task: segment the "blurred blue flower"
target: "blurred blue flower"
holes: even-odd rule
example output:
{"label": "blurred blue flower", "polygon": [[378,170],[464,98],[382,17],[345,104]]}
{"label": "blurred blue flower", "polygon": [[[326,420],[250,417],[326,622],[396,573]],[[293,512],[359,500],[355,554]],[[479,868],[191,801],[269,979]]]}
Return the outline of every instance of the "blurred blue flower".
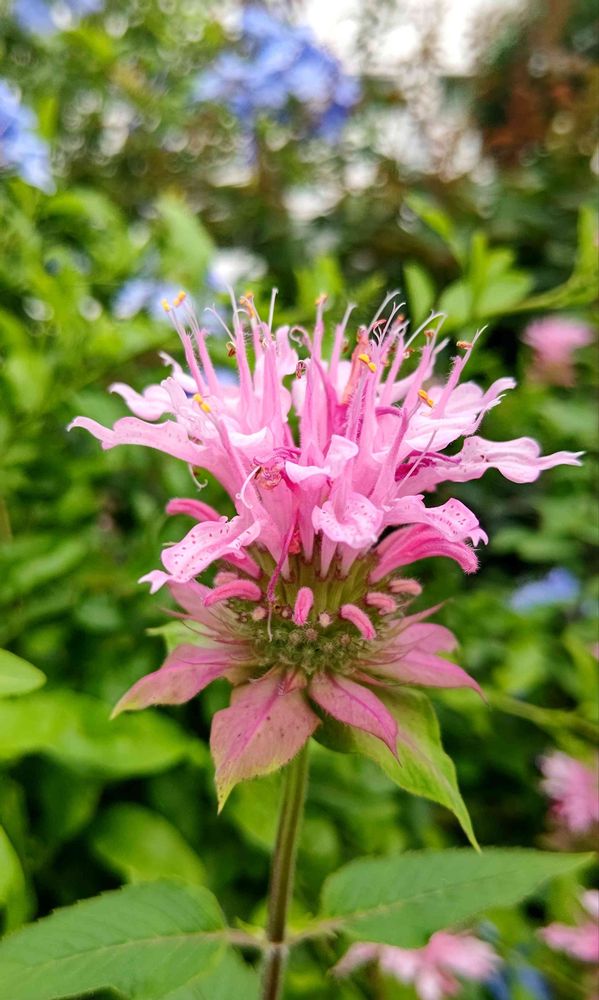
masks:
{"label": "blurred blue flower", "polygon": [[580,582],[567,570],[559,567],[552,570],[542,579],[525,584],[516,590],[512,595],[510,602],[511,608],[519,612],[524,612],[539,607],[550,606],[572,601],[577,598],[580,592]]}
{"label": "blurred blue flower", "polygon": [[14,0],[13,9],[13,15],[21,27],[28,32],[40,35],[50,35],[80,18],[101,10],[103,6],[103,0],[65,0],[59,5],[49,0]]}
{"label": "blurred blue flower", "polygon": [[37,120],[33,110],[21,104],[20,96],[9,85],[6,81],[0,79],[0,171],[7,170],[17,174],[27,183],[48,193],[52,192],[54,188],[51,171],[48,146],[35,131]]}
{"label": "blurred blue flower", "polygon": [[281,121],[289,114],[291,100],[298,102],[307,114],[307,132],[330,141],[336,140],[352,108],[359,101],[360,89],[358,82],[344,73],[338,60],[319,46],[309,30],[282,22],[262,7],[252,6],[243,11],[241,38],[243,54],[230,50],[223,51],[210,68],[196,78],[193,95],[197,101],[212,101],[225,104],[247,130],[252,131],[260,114],[267,114]]}
{"label": "blurred blue flower", "polygon": [[113,313],[117,319],[129,319],[145,310],[153,319],[167,321],[167,317],[161,303],[163,299],[173,300],[180,289],[171,283],[152,278],[135,278],[126,282],[115,297],[113,304]]}
{"label": "blurred blue flower", "polygon": [[552,993],[544,976],[538,970],[527,964],[520,964],[514,967],[506,966],[501,970],[497,972],[486,982],[486,986],[493,1000],[514,1000],[522,995],[522,987],[526,991],[525,995],[536,1000],[552,1000]]}

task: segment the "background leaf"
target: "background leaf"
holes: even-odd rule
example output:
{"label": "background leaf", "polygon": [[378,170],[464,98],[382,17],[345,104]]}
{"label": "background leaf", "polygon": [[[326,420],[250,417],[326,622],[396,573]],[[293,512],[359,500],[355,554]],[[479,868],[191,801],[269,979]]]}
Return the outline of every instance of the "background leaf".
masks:
{"label": "background leaf", "polygon": [[94,852],[106,866],[129,882],[144,882],[162,879],[178,878],[192,884],[200,885],[205,883],[205,869],[198,856],[186,842],[176,828],[162,816],[142,806],[131,803],[121,803],[113,806],[102,813],[91,831],[91,845]]}
{"label": "background leaf", "polygon": [[42,672],[31,664],[7,650],[0,649],[0,697],[25,694],[37,689],[45,684],[46,678]]}

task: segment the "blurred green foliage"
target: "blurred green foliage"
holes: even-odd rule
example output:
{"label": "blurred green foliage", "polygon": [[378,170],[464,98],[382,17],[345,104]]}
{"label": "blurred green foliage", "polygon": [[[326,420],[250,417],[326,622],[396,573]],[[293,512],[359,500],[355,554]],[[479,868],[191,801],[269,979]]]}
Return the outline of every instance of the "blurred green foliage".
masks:
{"label": "blurred green foliage", "polygon": [[[239,164],[238,135],[229,114],[189,103],[189,81],[225,42],[214,4],[147,1],[106,7],[106,11],[47,39],[25,34],[7,14],[0,25],[3,74],[21,88],[53,150],[58,190],[45,196],[11,175],[0,177],[0,571],[2,603],[0,680],[0,904],[4,929],[106,889],[166,877],[214,891],[228,917],[260,924],[279,786],[276,776],[239,787],[217,818],[207,740],[210,716],[225,703],[226,689],[218,685],[186,707],[108,721],[111,706],[135,679],[159,665],[163,654],[163,605],[135,581],[158,563],[161,545],[178,534],[163,515],[167,498],[188,492],[187,472],[174,460],[140,448],[101,452],[96,442],[65,430],[77,412],[108,423],[123,413],[122,403],[105,390],[116,379],[139,387],[160,378],[159,349],[178,354],[177,340],[166,324],[143,311],[122,320],[114,304],[123,285],[138,275],[183,285],[204,305],[227,300],[210,282],[221,251],[243,247],[262,263],[253,286],[258,302],[279,285],[281,321],[310,323],[315,296],[327,290],[331,323],[354,301],[358,323],[373,313],[388,287],[399,287],[414,325],[436,308],[447,313],[446,332],[465,339],[487,326],[470,363],[472,377],[485,383],[515,372],[521,384],[484,423],[487,437],[535,436],[547,452],[568,448],[587,452],[582,468],[556,468],[535,484],[519,488],[496,475],[454,490],[476,510],[491,539],[474,580],[442,560],[417,566],[428,605],[445,600],[439,616],[459,636],[461,661],[488,692],[488,705],[456,692],[436,696],[442,732],[480,843],[532,846],[545,842],[547,804],[538,791],[537,757],[550,746],[587,760],[597,734],[595,580],[588,574],[598,526],[593,503],[596,359],[590,347],[577,354],[577,387],[566,389],[536,382],[520,334],[528,319],[557,310],[592,322],[597,285],[597,240],[588,157],[580,147],[587,120],[581,112],[568,152],[552,143],[553,117],[548,113],[545,130],[525,138],[513,123],[509,159],[488,141],[484,153],[494,165],[491,182],[408,173],[392,159],[343,141],[335,148],[299,143],[273,123],[258,136],[255,162]],[[366,759],[315,747],[293,922],[300,928],[314,914],[321,885],[329,873],[355,856],[461,845],[465,841],[453,816],[429,799],[410,796]],[[578,881],[569,873],[528,908],[490,913],[498,950],[514,967],[525,960],[545,969],[556,998],[568,1000],[573,968],[534,939],[535,926],[571,915]],[[399,998],[411,994],[396,984],[360,977],[342,984],[321,978],[340,953],[335,941],[305,944],[292,959],[288,998]],[[510,603],[516,588],[556,566],[565,567],[581,583],[578,595],[567,602],[517,612]],[[496,98],[502,50],[467,83],[472,112],[485,129]],[[306,219],[292,210],[294,192],[330,182],[338,184],[334,204]],[[400,107],[403,97],[375,79],[364,79],[366,105]],[[357,190],[342,182],[358,155],[372,167],[372,183]],[[520,27],[518,67],[527,67],[536,22]],[[254,989],[251,970],[228,958],[243,997]],[[578,65],[571,114],[587,100],[586,77]],[[575,9],[559,43],[570,53],[574,28],[586,15]],[[228,364],[224,339],[214,335],[214,354],[221,365]],[[219,507],[219,488],[210,482],[202,496]],[[463,993],[472,1000],[488,995],[473,985]],[[514,986],[513,998],[533,997]]]}

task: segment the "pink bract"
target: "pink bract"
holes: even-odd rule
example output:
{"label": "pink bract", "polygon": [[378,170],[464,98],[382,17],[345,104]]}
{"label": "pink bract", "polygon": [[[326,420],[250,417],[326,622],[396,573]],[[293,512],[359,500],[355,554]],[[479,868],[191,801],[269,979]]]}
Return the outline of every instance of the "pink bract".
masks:
{"label": "pink bract", "polygon": [[[389,296],[369,326],[359,328],[348,353],[346,338],[351,309],[332,331],[330,351],[324,352],[324,299],[319,300],[314,330],[273,326],[274,294],[267,322],[261,319],[250,295],[234,303],[228,353],[235,358],[239,382],[221,379],[211,360],[204,332],[182,292],[167,309],[182,342],[189,373],[165,355],[171,375],[140,393],[119,383],[112,386],[134,413],[107,428],[83,416],[70,425],[87,429],[107,448],[127,443],[153,447],[212,474],[229,494],[235,513],[227,518],[196,497],[170,499],[166,511],[189,516],[196,522],[184,537],[163,549],[163,566],[144,575],[154,592],[167,583],[190,628],[189,641],[171,654],[162,668],[142,679],[119,701],[116,711],[139,709],[151,704],[177,704],[192,697],[216,677],[225,676],[234,688],[231,706],[215,715],[211,740],[221,804],[237,781],[275,770],[289,761],[327,716],[371,734],[395,753],[409,738],[378,695],[406,685],[479,688],[475,681],[445,656],[456,644],[448,630],[425,621],[432,611],[408,614],[409,602],[422,591],[413,574],[413,562],[438,555],[453,559],[468,573],[478,567],[474,547],[488,540],[474,513],[456,498],[434,505],[424,501],[440,484],[478,479],[490,467],[517,483],[533,482],[542,470],[561,464],[579,464],[578,455],[564,451],[542,458],[537,442],[525,437],[499,443],[478,436],[481,420],[515,382],[502,377],[485,390],[461,378],[474,344],[459,344],[446,379],[434,375],[435,364],[445,343],[438,344],[439,316],[412,334]],[[209,589],[195,579],[216,563],[215,587]]]}
{"label": "pink bract", "polygon": [[342,976],[367,963],[376,962],[382,971],[402,983],[412,983],[419,1000],[439,1000],[457,995],[461,989],[458,977],[476,982],[482,982],[489,978],[496,969],[500,960],[490,945],[469,934],[455,934],[445,931],[440,931],[432,935],[426,946],[414,950],[378,944],[360,943],[353,944],[334,970],[336,976]]}

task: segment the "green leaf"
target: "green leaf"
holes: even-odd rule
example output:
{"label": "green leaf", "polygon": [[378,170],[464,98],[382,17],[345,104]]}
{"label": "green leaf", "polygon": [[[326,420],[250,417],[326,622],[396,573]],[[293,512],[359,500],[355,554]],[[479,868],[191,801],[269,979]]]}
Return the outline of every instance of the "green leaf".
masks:
{"label": "green leaf", "polygon": [[452,252],[457,261],[466,267],[467,247],[465,240],[458,234],[453,219],[429,198],[418,193],[410,193],[405,199],[407,206],[417,216],[432,230],[438,235]]}
{"label": "green leaf", "polygon": [[186,285],[192,290],[201,287],[213,250],[212,240],[202,224],[182,198],[170,194],[160,197],[157,207],[165,227],[165,243],[162,250],[162,261],[164,276]]}
{"label": "green leaf", "polygon": [[0,649],[0,697],[25,694],[35,690],[44,685],[46,681],[45,675],[40,670],[21,658],[7,650]]}
{"label": "green leaf", "polygon": [[164,770],[188,758],[201,765],[207,757],[207,751],[201,742],[189,736],[170,718],[150,711],[109,721],[111,706],[86,695],[57,690],[37,693],[13,700],[0,700],[0,760],[10,760],[34,753],[46,754],[82,774],[112,778],[118,778],[149,774]]}
{"label": "green leaf", "polygon": [[146,629],[147,635],[162,637],[166,647],[166,653],[169,654],[180,645],[185,644],[190,644],[198,646],[207,645],[208,641],[207,637],[187,622],[180,620],[176,620],[167,623],[167,624]]}
{"label": "green leaf", "polygon": [[0,943],[0,995],[15,1000],[51,1000],[109,988],[119,991],[129,1000],[177,1000],[202,994],[185,993],[182,988],[209,973],[222,948],[218,933],[225,925],[215,897],[204,888],[158,882],[126,887],[57,911],[50,916],[13,934]]}
{"label": "green leaf", "polygon": [[592,855],[552,853],[529,850],[491,848],[480,854],[464,849],[412,852],[396,857],[359,859],[343,867],[325,882],[322,899],[322,916],[330,918],[324,926],[367,940],[405,947],[421,946],[434,931],[470,921],[491,908],[513,906],[532,893],[546,880],[573,870],[592,860]]}
{"label": "green leaf", "polygon": [[179,878],[188,883],[200,885],[205,883],[205,870],[199,858],[173,825],[162,816],[140,805],[129,803],[121,803],[108,808],[100,817],[91,832],[91,845],[94,852],[105,865],[129,882],[145,882],[160,879]]}
{"label": "green leaf", "polygon": [[0,825],[0,910],[4,909],[4,917],[5,929],[9,930],[21,924],[29,914],[29,895],[25,875],[18,855],[4,827]]}
{"label": "green leaf", "polygon": [[425,321],[431,310],[435,297],[435,286],[428,273],[419,264],[411,263],[404,266],[403,273],[412,324],[413,328]]}
{"label": "green leaf", "polygon": [[428,798],[444,806],[453,812],[472,845],[478,847],[468,812],[459,790],[454,765],[443,749],[438,721],[430,701],[422,692],[404,689],[391,693],[377,691],[377,695],[397,720],[400,730],[409,735],[407,740],[399,739],[397,761],[379,739],[360,730],[341,725],[328,719],[317,733],[318,738],[333,750],[362,753],[378,764],[391,780],[410,793]]}
{"label": "green leaf", "polygon": [[260,987],[259,975],[253,968],[248,965],[233,951],[229,948],[224,954],[222,959],[214,969],[206,975],[201,975],[197,980],[193,980],[184,986],[176,989],[164,996],[163,1000],[258,1000]]}

